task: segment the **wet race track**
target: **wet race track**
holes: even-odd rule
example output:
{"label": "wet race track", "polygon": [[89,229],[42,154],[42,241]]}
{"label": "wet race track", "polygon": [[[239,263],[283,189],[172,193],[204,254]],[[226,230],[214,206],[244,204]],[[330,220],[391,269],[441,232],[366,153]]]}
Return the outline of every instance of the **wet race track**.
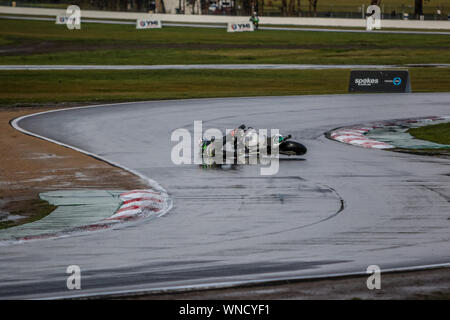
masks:
{"label": "wet race track", "polygon": [[[318,276],[355,272],[364,273],[369,265],[375,264],[386,269],[446,263],[450,262],[450,163],[448,159],[436,158],[356,147],[327,139],[323,133],[338,127],[371,121],[445,115],[450,115],[450,94],[345,95],[210,99],[130,103],[52,112],[22,119],[18,124],[23,129],[95,154],[138,172],[158,182],[172,196],[173,208],[163,217],[145,220],[111,230],[57,239],[37,241],[0,247],[0,298],[39,298],[97,294],[112,292],[224,284],[282,278]],[[171,160],[171,149],[176,143],[170,141],[172,130],[186,128],[192,132],[195,120],[203,120],[203,129],[216,128],[223,130],[245,124],[258,128],[277,129],[308,146],[308,153],[300,158],[281,160],[278,175],[260,176],[260,166],[244,165],[220,169],[202,168],[198,165],[174,165]],[[82,290],[69,291],[66,286],[66,268],[70,265],[81,266]]]}

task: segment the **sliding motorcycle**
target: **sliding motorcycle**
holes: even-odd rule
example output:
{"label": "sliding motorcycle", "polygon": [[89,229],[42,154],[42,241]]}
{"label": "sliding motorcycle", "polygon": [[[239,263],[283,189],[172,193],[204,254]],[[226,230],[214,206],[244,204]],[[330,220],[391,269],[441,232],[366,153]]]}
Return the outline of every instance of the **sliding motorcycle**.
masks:
{"label": "sliding motorcycle", "polygon": [[277,153],[282,155],[293,156],[300,156],[307,153],[307,148],[301,143],[291,140],[292,136],[290,134],[286,136],[278,134],[269,137],[259,133],[258,131],[253,128],[243,125],[233,130],[227,135],[217,140],[214,136],[210,139],[202,139],[200,142],[202,156],[209,158],[215,157],[219,151],[222,153],[224,158],[228,155],[232,154],[235,158],[245,156],[250,156],[273,155]]}

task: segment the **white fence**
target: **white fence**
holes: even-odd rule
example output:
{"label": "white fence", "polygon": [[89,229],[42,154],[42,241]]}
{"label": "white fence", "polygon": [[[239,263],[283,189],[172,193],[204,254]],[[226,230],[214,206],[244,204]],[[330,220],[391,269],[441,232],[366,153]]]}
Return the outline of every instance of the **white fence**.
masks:
{"label": "white fence", "polygon": [[[366,24],[366,19],[319,18],[299,17],[267,17],[261,16],[259,24],[267,25],[315,26],[334,27],[356,27],[365,28]],[[168,22],[201,23],[219,23],[223,24],[234,23],[238,23],[250,17],[234,16],[200,15],[164,14],[152,14],[152,19]],[[382,28],[420,29],[431,29],[450,30],[450,21],[443,21],[439,20],[433,21],[427,20],[423,21],[417,20],[382,20]],[[129,12],[105,11],[82,10],[82,18],[132,20],[136,20],[148,17],[145,13]],[[34,8],[27,8],[0,6],[0,13],[4,14],[25,15],[50,16],[56,17],[57,15],[64,14],[65,10],[56,9]]]}

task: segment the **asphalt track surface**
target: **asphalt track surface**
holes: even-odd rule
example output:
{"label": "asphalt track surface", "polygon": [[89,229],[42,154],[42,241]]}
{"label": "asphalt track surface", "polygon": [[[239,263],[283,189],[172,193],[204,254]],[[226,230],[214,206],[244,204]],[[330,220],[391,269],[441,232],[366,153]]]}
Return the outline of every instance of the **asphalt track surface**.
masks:
{"label": "asphalt track surface", "polygon": [[[450,114],[450,93],[428,94],[382,94],[203,99],[130,103],[71,109],[28,117],[17,123],[21,128],[101,156],[157,181],[168,191],[173,200],[173,209],[163,217],[121,227],[116,229],[64,238],[31,242],[0,247],[0,298],[49,298],[137,291],[220,286],[285,278],[329,276],[335,274],[364,273],[369,265],[378,264],[382,270],[450,263],[450,160],[355,147],[327,139],[323,133],[334,128],[368,121]],[[173,165],[170,156],[174,144],[170,139],[172,131],[178,128],[193,130],[193,120],[203,120],[203,128],[233,128],[243,123],[259,128],[277,129],[308,146],[308,153],[301,158],[281,160],[278,175],[260,176],[260,166],[243,165],[224,169],[204,169],[196,165]],[[66,288],[66,267],[74,264],[81,267],[81,290],[71,291]]]}
{"label": "asphalt track surface", "polygon": [[[450,35],[450,32],[442,31],[420,31],[416,30],[412,31],[402,30],[374,30],[370,31],[358,29],[321,28],[301,27],[291,27],[285,26],[277,27],[261,26],[257,29],[262,30],[293,31],[316,32],[326,32],[349,33],[369,33],[392,34],[417,34],[440,35]],[[212,28],[215,29],[226,29],[226,25],[220,24],[205,24],[183,23],[177,23],[163,22],[163,26],[174,27]],[[106,24],[129,25],[136,25],[135,21],[105,20],[99,19],[82,19],[81,23],[95,23]],[[20,16],[0,15],[0,19],[21,20],[50,21],[55,21],[55,18],[21,16]]]}
{"label": "asphalt track surface", "polygon": [[191,64],[145,65],[4,65],[0,65],[0,71],[19,71],[23,70],[30,71],[61,70],[319,70],[342,69],[394,69],[411,67],[436,68],[450,68],[450,64],[417,64],[395,65],[373,65],[369,64],[365,65],[337,64]]}
{"label": "asphalt track surface", "polygon": [[0,71],[17,71],[24,70],[28,71],[63,70],[200,70],[286,70],[318,70],[341,69],[385,69],[390,68],[394,69],[412,67],[425,67],[450,68],[450,64],[417,64],[395,65],[351,65],[347,64],[331,65],[309,64],[190,64],[186,65],[0,65]]}

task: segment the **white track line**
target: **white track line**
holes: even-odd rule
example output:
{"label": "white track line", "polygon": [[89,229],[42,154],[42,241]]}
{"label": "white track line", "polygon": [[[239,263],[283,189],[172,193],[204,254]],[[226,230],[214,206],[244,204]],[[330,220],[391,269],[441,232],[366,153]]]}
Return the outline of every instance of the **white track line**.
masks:
{"label": "white track line", "polygon": [[[33,136],[58,145],[72,149],[79,152],[95,158],[105,162],[111,165],[122,169],[129,172],[145,181],[154,189],[162,192],[168,194],[166,190],[158,183],[150,178],[133,169],[129,168],[111,160],[97,154],[84,150],[80,148],[63,143],[59,141],[42,136],[29,131],[20,127],[19,122],[24,119],[44,114],[68,110],[83,109],[87,108],[102,107],[108,106],[113,104],[105,104],[101,105],[97,105],[78,107],[62,109],[46,111],[28,115],[26,115],[13,119],[11,122],[12,127],[21,132],[28,135]],[[161,216],[168,212],[172,207],[173,203],[169,196],[168,203],[168,207],[165,212],[158,215]],[[129,104],[127,103],[117,103],[116,105]]]}
{"label": "white track line", "polygon": [[318,70],[341,69],[392,69],[412,67],[430,67],[449,68],[450,64],[435,64],[413,65],[323,65],[301,64],[194,64],[190,65],[0,65],[0,71],[47,71],[70,70]]}

